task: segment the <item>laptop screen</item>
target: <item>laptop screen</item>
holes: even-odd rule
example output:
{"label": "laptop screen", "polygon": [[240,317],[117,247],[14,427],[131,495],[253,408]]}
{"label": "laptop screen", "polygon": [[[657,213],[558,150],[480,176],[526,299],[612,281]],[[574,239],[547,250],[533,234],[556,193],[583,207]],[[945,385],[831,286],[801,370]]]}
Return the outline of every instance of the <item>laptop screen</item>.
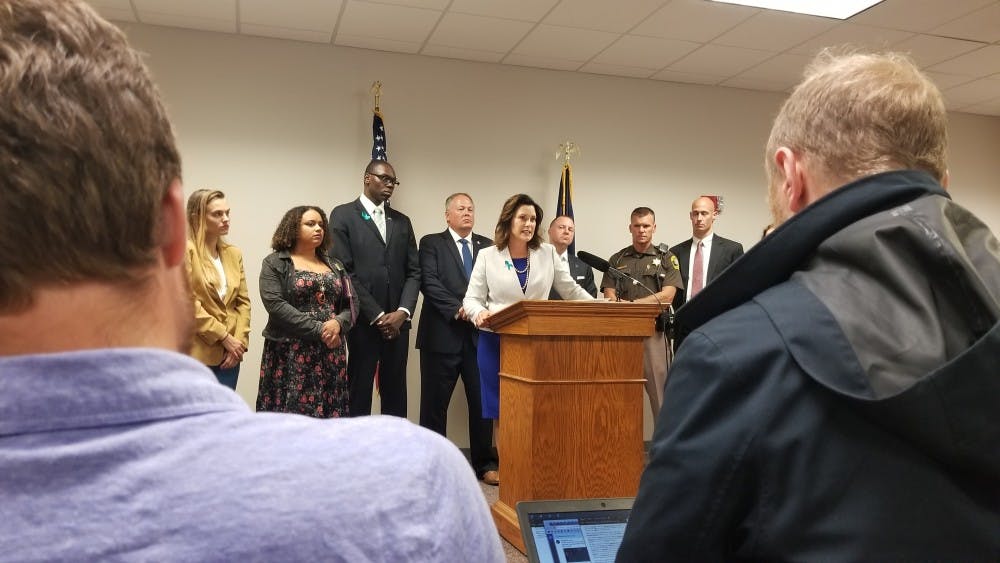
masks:
{"label": "laptop screen", "polygon": [[588,499],[575,501],[537,501],[518,503],[518,511],[523,536],[529,561],[541,563],[590,563],[613,562],[622,540],[631,509],[631,499]]}

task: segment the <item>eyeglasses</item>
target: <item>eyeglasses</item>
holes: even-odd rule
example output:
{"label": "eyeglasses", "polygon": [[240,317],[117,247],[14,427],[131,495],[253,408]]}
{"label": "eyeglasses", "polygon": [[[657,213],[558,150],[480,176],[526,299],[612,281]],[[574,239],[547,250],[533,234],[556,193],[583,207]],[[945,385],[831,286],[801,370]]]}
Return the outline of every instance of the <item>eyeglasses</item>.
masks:
{"label": "eyeglasses", "polygon": [[388,175],[383,174],[367,173],[371,176],[378,178],[382,183],[388,187],[392,187],[400,184],[400,181],[395,177]]}

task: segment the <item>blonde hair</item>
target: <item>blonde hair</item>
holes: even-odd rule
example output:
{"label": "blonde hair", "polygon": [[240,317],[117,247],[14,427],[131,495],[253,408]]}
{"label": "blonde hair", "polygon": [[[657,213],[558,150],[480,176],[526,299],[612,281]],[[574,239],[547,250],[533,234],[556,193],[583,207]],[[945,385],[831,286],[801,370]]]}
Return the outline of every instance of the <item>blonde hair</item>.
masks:
{"label": "blonde hair", "polygon": [[[187,201],[187,230],[188,238],[193,244],[195,257],[203,272],[204,280],[219,282],[218,273],[211,261],[205,241],[206,219],[208,206],[213,201],[227,197],[221,190],[200,189],[193,192]],[[217,250],[221,250],[230,245],[220,237],[217,242]]]}
{"label": "blonde hair", "polygon": [[827,49],[820,53],[806,69],[805,77],[785,102],[775,119],[765,154],[765,164],[770,182],[781,175],[773,159],[776,150],[783,146],[803,154],[819,168],[815,171],[843,184],[875,173],[898,169],[925,170],[941,182],[946,174],[947,117],[940,91],[917,67],[908,56],[898,53],[871,54],[840,53]]}

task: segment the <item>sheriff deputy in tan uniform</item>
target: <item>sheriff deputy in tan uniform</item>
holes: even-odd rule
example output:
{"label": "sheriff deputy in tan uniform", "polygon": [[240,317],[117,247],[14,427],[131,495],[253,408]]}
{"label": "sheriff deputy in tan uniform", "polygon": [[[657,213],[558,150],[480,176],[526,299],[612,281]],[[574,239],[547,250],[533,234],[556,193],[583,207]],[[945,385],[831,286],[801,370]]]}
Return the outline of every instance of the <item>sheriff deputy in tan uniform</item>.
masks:
{"label": "sheriff deputy in tan uniform", "polygon": [[[677,259],[671,252],[658,250],[652,242],[656,227],[654,211],[647,207],[638,207],[631,212],[629,229],[632,236],[632,244],[611,256],[609,263],[611,267],[631,276],[656,293],[655,296],[638,284],[627,278],[616,279],[608,273],[604,274],[601,285],[604,296],[609,299],[666,305],[672,302],[676,291],[684,288]],[[658,332],[644,340],[644,367],[645,387],[653,414],[654,424],[658,416],[662,402],[668,364],[669,343],[662,332],[663,327],[658,323]]]}

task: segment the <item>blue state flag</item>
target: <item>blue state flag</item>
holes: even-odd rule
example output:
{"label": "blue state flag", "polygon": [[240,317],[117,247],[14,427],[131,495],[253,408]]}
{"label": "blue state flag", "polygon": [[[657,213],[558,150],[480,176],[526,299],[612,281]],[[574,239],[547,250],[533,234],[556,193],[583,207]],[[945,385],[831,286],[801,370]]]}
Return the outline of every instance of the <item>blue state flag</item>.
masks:
{"label": "blue state flag", "polygon": [[[575,220],[574,216],[572,198],[572,191],[571,166],[567,161],[563,167],[560,180],[558,198],[555,217],[565,215]],[[574,237],[574,242],[568,246],[568,252],[575,256],[575,244],[576,240]]]}
{"label": "blue state flag", "polygon": [[377,110],[373,112],[373,120],[372,127],[373,133],[372,160],[378,160],[387,161],[387,143],[382,114]]}

